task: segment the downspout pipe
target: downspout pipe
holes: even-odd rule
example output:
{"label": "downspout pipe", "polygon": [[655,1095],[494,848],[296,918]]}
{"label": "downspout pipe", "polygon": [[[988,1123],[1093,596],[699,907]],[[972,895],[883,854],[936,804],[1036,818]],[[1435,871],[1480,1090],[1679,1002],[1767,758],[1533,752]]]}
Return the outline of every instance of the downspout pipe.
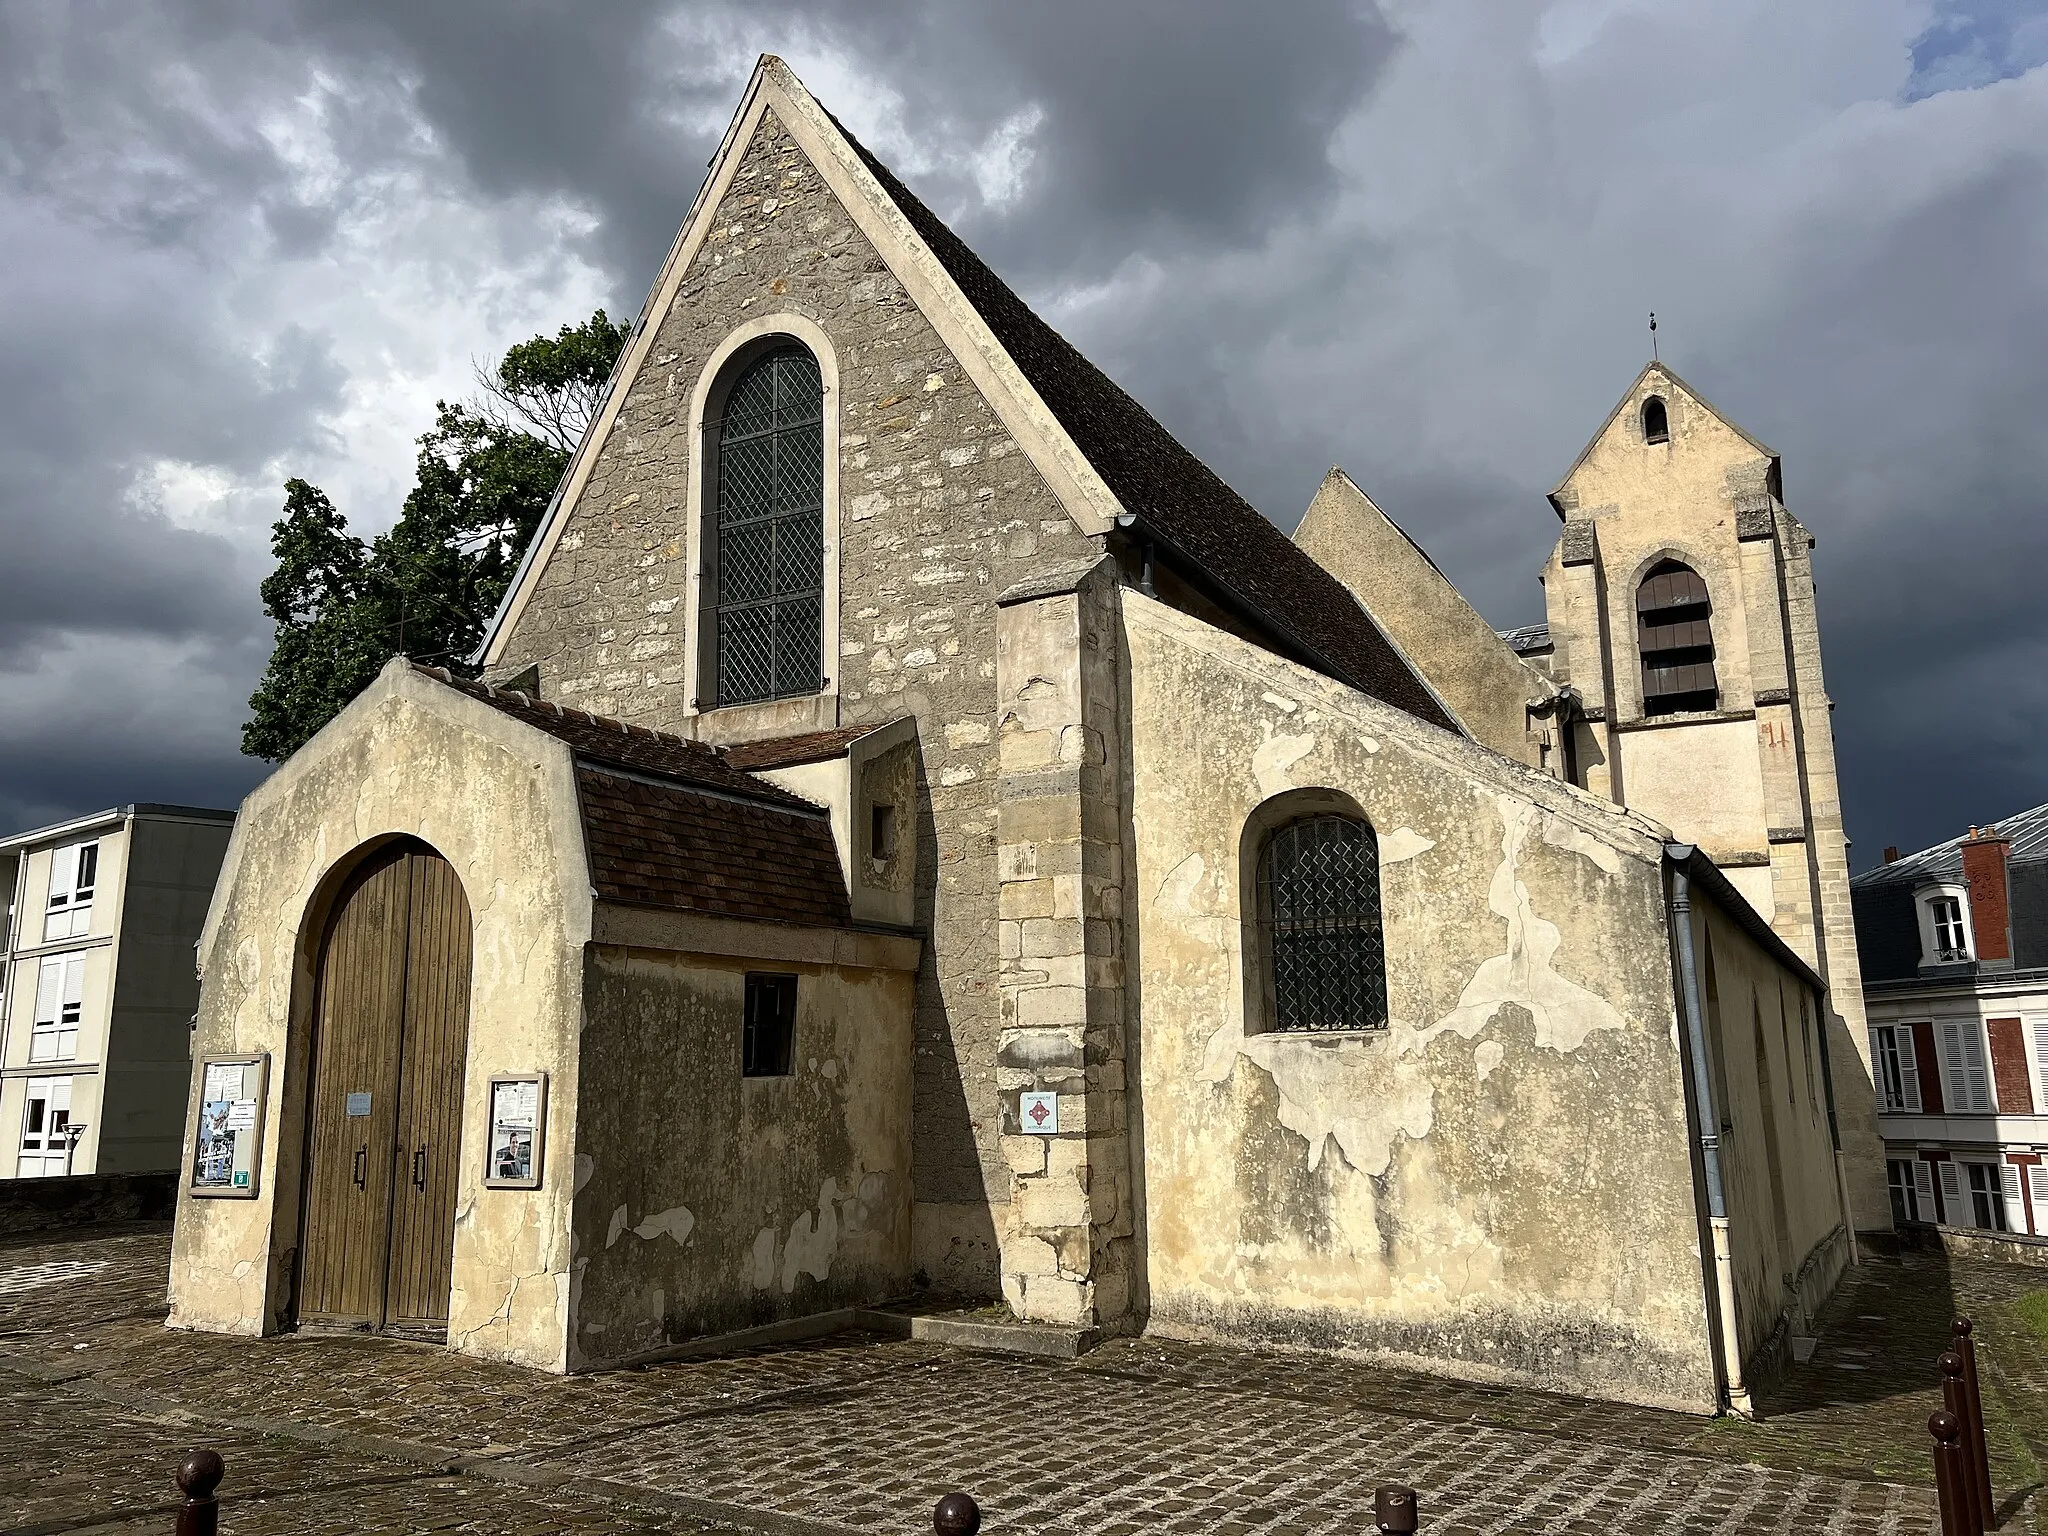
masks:
{"label": "downspout pipe", "polygon": [[1694,845],[1671,843],[1664,850],[1670,869],[1670,916],[1678,975],[1679,1006],[1684,1018],[1697,1131],[1697,1151],[1708,1204],[1708,1222],[1712,1250],[1710,1274],[1706,1278],[1712,1325],[1720,1346],[1723,1382],[1729,1408],[1741,1416],[1755,1418],[1755,1408],[1743,1376],[1726,1199],[1720,1156],[1720,1118],[1715,1102],[1693,934],[1690,867],[1697,851]]}

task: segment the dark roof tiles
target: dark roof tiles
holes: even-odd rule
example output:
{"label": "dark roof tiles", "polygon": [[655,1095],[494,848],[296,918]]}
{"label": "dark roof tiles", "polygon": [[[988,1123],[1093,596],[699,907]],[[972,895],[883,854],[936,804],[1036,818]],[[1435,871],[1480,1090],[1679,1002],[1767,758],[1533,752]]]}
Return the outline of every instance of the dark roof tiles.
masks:
{"label": "dark roof tiles", "polygon": [[1138,403],[1034,312],[882,163],[839,125],[848,142],[969,301],[1045,404],[1122,505],[1153,535],[1254,611],[1286,641],[1351,685],[1435,725],[1458,728],[1351,592],[1232,489]]}

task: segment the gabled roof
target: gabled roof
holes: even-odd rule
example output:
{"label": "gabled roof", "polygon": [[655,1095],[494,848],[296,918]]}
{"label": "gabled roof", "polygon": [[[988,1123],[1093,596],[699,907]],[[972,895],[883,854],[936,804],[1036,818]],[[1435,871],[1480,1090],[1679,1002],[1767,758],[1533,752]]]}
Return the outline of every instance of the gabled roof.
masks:
{"label": "gabled roof", "polygon": [[1168,433],[1148,412],[1045,323],[883,165],[823,109],[781,60],[764,55],[623,353],[602,402],[478,652],[479,661],[494,662],[597,457],[761,117],[772,108],[1084,533],[1101,536],[1126,518],[1249,611],[1307,660],[1349,684],[1445,729],[1457,728],[1351,593]]}
{"label": "gabled roof", "polygon": [[847,926],[851,921],[850,903],[827,813],[821,807],[732,765],[721,750],[704,743],[550,703],[415,663],[413,670],[567,744],[572,754],[592,883],[601,901],[725,917],[816,926]]}
{"label": "gabled roof", "polygon": [[1549,494],[1551,503],[1562,520],[1568,515],[1557,500],[1596,446],[1639,390],[1654,377],[1679,390],[1725,425],[1759,454],[1776,464],[1780,456],[1737,424],[1667,366],[1654,360],[1641,370]]}
{"label": "gabled roof", "polygon": [[[1865,890],[1893,884],[1910,884],[1962,878],[1962,849],[1969,836],[1962,835],[1865,871],[1851,878],[1852,889]],[[1998,834],[2010,841],[2009,860],[2015,863],[2048,860],[2048,805],[2041,805],[1979,828],[1981,834]]]}

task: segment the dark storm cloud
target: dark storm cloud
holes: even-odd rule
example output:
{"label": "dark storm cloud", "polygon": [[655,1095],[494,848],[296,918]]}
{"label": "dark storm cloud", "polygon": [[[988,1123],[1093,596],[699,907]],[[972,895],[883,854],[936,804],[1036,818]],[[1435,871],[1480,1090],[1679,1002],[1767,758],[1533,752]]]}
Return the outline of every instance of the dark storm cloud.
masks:
{"label": "dark storm cloud", "polygon": [[[2048,298],[2048,26],[2017,0],[1733,0],[1710,8],[1657,0],[1225,4],[736,0],[234,6],[197,1],[166,13],[114,5],[0,13],[0,191],[11,256],[0,316],[0,610],[0,813],[110,798],[109,763],[129,763],[227,799],[247,780],[233,737],[265,640],[253,596],[276,479],[302,465],[387,502],[406,471],[410,400],[466,387],[446,356],[485,355],[554,318],[517,294],[587,293],[633,311],[692,198],[757,52],[774,51],[1043,310],[1278,522],[1290,527],[1330,464],[1344,464],[1498,624],[1541,617],[1537,572],[1558,527],[1543,498],[1645,358],[1644,311],[1664,314],[1668,359],[1740,424],[1784,452],[1791,507],[1815,530],[1836,724],[1859,863],[2048,796],[2048,653],[2032,576],[2044,565]],[[173,680],[204,701],[172,720],[147,706]]]}

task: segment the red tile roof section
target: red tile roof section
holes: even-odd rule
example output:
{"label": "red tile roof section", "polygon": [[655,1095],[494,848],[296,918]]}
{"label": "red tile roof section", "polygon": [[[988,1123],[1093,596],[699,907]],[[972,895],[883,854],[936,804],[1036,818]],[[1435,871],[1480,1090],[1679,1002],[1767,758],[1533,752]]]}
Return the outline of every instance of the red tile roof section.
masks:
{"label": "red tile roof section", "polygon": [[884,727],[876,724],[866,724],[727,746],[721,749],[726,761],[735,767],[751,772],[828,760],[845,754],[850,745]]}
{"label": "red tile roof section", "polygon": [[565,742],[572,750],[593,885],[602,901],[732,918],[813,926],[847,926],[851,921],[849,900],[828,816],[809,802],[732,765],[719,750],[703,743],[536,700],[528,695],[461,678],[438,667],[415,670]]}

